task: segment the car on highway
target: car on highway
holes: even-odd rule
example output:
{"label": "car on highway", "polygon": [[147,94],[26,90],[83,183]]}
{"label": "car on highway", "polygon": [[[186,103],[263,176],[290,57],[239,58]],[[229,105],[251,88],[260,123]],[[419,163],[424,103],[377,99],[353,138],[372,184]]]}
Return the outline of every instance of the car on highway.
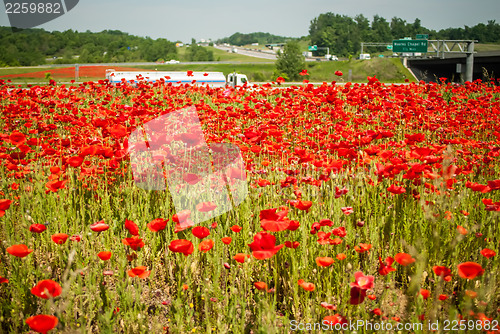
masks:
{"label": "car on highway", "polygon": [[166,64],[179,64],[180,62],[180,61],[172,59],[172,60],[166,62]]}

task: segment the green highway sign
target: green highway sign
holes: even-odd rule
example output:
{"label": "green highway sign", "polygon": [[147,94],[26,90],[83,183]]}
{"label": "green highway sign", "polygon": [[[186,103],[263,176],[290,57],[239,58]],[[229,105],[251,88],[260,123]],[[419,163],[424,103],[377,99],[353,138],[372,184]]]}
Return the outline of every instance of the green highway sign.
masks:
{"label": "green highway sign", "polygon": [[428,40],[429,36],[428,34],[417,34],[416,37],[416,39],[423,40],[421,39]]}
{"label": "green highway sign", "polygon": [[393,49],[393,45],[387,45],[387,50],[392,50]]}
{"label": "green highway sign", "polygon": [[317,45],[313,45],[315,46],[309,46],[308,49],[310,51],[317,51]]}
{"label": "green highway sign", "polygon": [[393,51],[396,52],[427,52],[428,46],[428,41],[426,40],[410,40],[404,39],[406,40],[393,40]]}

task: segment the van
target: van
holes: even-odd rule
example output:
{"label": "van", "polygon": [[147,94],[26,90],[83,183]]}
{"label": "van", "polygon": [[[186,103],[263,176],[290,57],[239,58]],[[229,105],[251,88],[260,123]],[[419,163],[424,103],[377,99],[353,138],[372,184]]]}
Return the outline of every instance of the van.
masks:
{"label": "van", "polygon": [[360,54],[359,57],[360,60],[365,60],[363,59],[368,60],[370,60],[371,59],[370,54]]}

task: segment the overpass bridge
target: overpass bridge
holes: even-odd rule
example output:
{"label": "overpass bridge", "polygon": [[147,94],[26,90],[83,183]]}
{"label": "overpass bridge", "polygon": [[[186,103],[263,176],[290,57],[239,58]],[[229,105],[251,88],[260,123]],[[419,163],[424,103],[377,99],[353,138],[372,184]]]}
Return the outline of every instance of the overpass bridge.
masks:
{"label": "overpass bridge", "polygon": [[[411,70],[418,80],[422,80],[426,82],[438,82],[440,78],[444,77],[453,82],[461,82],[465,81],[466,59],[466,54],[447,53],[444,57],[409,57],[404,60],[406,66]],[[496,51],[478,52],[474,53],[473,70],[472,76],[474,80],[480,79],[484,81],[488,81],[493,78],[500,79],[500,50]]]}

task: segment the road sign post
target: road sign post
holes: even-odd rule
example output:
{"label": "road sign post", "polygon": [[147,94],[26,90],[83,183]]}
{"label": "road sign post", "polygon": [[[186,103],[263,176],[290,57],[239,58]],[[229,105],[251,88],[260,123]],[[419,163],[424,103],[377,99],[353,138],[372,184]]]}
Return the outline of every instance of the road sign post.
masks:
{"label": "road sign post", "polygon": [[402,40],[393,40],[393,45],[392,43],[393,51],[396,52],[414,52],[423,53],[427,52],[428,46],[428,41],[426,40],[410,40],[404,39]]}

